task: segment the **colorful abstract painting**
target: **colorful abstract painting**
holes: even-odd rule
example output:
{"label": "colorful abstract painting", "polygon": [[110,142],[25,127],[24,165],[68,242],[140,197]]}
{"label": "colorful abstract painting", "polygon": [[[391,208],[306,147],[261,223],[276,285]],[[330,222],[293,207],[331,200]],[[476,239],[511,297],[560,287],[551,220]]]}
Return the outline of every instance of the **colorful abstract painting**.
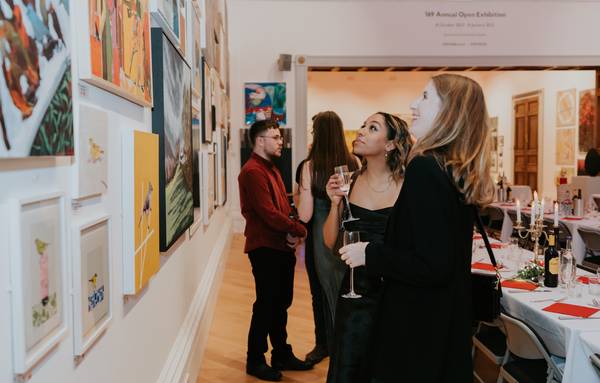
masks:
{"label": "colorful abstract painting", "polygon": [[89,72],[84,68],[83,78],[97,85],[139,104],[148,106],[152,105],[152,76],[150,64],[151,55],[150,48],[150,17],[148,5],[148,0],[88,0],[88,10],[90,62],[83,61],[81,66],[90,66]]}
{"label": "colorful abstract painting", "polygon": [[556,131],[556,165],[562,165],[575,166],[575,137],[576,139],[575,129],[560,129]]}
{"label": "colorful abstract painting", "polygon": [[286,83],[245,83],[245,121],[246,125],[250,125],[257,120],[274,119],[282,125],[286,125]]}
{"label": "colorful abstract painting", "polygon": [[595,91],[591,89],[579,93],[579,130],[578,134],[579,138],[579,143],[578,147],[580,153],[587,153],[588,150],[594,147],[595,132],[596,106]]}
{"label": "colorful abstract painting", "polygon": [[109,228],[109,216],[103,216],[79,227],[73,232],[75,241],[73,263],[74,280],[79,282],[74,286],[74,296],[77,301],[74,308],[74,325],[75,355],[83,355],[92,344],[99,336],[111,318],[111,292]]}
{"label": "colorful abstract painting", "polygon": [[152,3],[157,7],[150,10],[153,12],[157,12],[160,16],[159,21],[166,34],[170,37],[172,41],[181,51],[185,58],[187,47],[186,43],[187,39],[186,33],[187,17],[187,0],[156,0]]}
{"label": "colorful abstract painting", "polygon": [[74,198],[81,198],[101,194],[107,190],[108,186],[108,131],[109,127],[108,118],[108,113],[99,109],[82,104],[80,107],[79,118],[78,137],[77,141],[78,145],[78,149],[76,165],[77,169],[77,183],[74,193]]}
{"label": "colorful abstract painting", "polygon": [[152,33],[153,50],[154,90],[155,95],[161,95],[156,97],[152,117],[153,131],[160,135],[160,184],[161,198],[160,203],[161,251],[166,251],[193,222],[194,217],[193,208],[193,171],[191,85],[191,71],[178,51],[166,37],[159,28],[153,28]]}
{"label": "colorful abstract painting", "polygon": [[0,157],[12,157],[74,155],[71,72],[71,46],[69,2],[64,0],[33,1],[29,0],[0,1],[0,63],[2,70],[0,77]]}

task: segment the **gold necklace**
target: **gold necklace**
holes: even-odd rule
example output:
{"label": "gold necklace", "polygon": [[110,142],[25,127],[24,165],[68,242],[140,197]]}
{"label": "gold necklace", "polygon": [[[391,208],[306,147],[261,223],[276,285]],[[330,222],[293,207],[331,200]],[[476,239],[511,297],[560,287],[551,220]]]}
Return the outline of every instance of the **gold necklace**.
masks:
{"label": "gold necklace", "polygon": [[389,188],[392,182],[389,180],[386,187],[382,190],[378,190],[372,187],[371,183],[370,185],[369,176],[367,172],[366,176],[366,180],[369,188],[374,192],[378,193],[382,193],[386,192]]}

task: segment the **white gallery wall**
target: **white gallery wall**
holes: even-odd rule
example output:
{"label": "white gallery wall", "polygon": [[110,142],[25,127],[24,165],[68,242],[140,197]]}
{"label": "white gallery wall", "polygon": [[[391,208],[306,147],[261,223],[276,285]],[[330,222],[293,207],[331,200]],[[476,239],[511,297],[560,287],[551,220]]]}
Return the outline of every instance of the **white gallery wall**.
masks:
{"label": "white gallery wall", "polygon": [[[299,56],[325,57],[331,65],[351,59],[358,63],[375,58],[384,63],[386,58],[410,60],[424,58],[443,67],[454,63],[486,65],[556,65],[560,62],[579,62],[583,64],[600,64],[600,46],[594,37],[600,35],[600,25],[596,19],[600,11],[600,2],[514,1],[324,1],[232,0],[229,4],[231,59],[231,93],[232,149],[233,153],[230,177],[232,210],[237,211],[236,229],[241,230],[244,225],[239,210],[236,176],[239,172],[239,130],[244,120],[244,82],[259,81],[285,81],[287,85],[287,100],[288,126],[294,130],[294,135],[306,134],[306,126],[296,126],[295,69],[284,73],[278,70],[276,62],[280,53],[292,54],[295,60]],[[483,36],[479,41],[455,41],[447,36],[464,31]],[[494,14],[489,17],[469,17],[476,12]],[[482,26],[469,27],[468,23],[479,25],[481,21]],[[294,164],[302,159],[294,156]],[[437,11],[448,16],[437,16]],[[433,11],[433,16],[428,16],[428,11]]]}
{"label": "white gallery wall", "polygon": [[[513,148],[514,142],[513,97],[535,91],[541,91],[541,117],[539,126],[540,190],[546,196],[554,198],[556,193],[555,182],[556,172],[565,165],[556,165],[556,99],[558,91],[575,88],[577,92],[590,89],[595,86],[595,73],[591,71],[519,71],[507,72],[494,71],[490,72],[458,72],[472,78],[481,85],[484,91],[490,117],[498,117],[498,134],[504,137],[504,173],[512,182],[513,174]],[[308,118],[321,111],[332,110],[339,114],[347,130],[357,130],[366,118],[374,112],[381,111],[410,116],[410,103],[418,96],[435,72],[310,72],[308,76],[307,104]],[[570,167],[574,169],[577,163],[573,162]]]}
{"label": "white gallery wall", "polygon": [[[125,297],[123,292],[123,242],[122,177],[122,134],[133,129],[152,133],[151,110],[78,80],[77,49],[72,55],[74,125],[78,125],[79,105],[92,106],[108,114],[108,188],[103,195],[81,200],[75,205],[71,204],[76,157],[0,159],[0,206],[6,199],[46,193],[54,190],[63,191],[66,202],[66,219],[65,223],[67,256],[63,283],[71,285],[71,228],[74,223],[104,213],[111,216],[110,245],[112,288],[111,304],[112,318],[106,331],[79,361],[73,358],[73,308],[70,295],[65,295],[67,333],[55,348],[33,368],[28,381],[32,383],[138,383],[195,381],[199,372],[202,354],[208,332],[231,237],[231,220],[226,206],[216,209],[209,226],[201,225],[192,237],[187,230],[166,253],[161,253],[161,269],[138,295]],[[11,223],[5,209],[0,209],[0,383],[14,382],[12,352],[9,254],[7,232]]]}

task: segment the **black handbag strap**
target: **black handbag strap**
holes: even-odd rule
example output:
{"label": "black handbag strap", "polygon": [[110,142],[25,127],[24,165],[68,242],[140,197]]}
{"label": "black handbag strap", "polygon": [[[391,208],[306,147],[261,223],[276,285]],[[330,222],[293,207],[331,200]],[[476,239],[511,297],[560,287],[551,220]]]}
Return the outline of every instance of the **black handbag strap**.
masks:
{"label": "black handbag strap", "polygon": [[486,232],[484,229],[481,217],[475,206],[473,206],[474,213],[476,221],[477,228],[479,232],[481,235],[486,247],[491,262],[495,269],[497,269],[497,263],[490,245],[488,237]]}

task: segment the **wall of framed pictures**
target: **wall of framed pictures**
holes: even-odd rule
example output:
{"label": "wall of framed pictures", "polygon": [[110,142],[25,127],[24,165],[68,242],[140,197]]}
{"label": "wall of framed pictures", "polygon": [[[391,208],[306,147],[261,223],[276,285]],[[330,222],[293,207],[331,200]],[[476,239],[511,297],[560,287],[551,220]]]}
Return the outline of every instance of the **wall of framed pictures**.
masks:
{"label": "wall of framed pictures", "polygon": [[[206,66],[209,84],[204,84],[204,52],[206,48],[206,3],[200,0],[54,0],[34,1],[16,0],[0,4],[1,44],[0,55],[5,71],[0,72],[0,213],[0,253],[11,257],[0,257],[0,285],[10,287],[0,297],[0,381],[64,382],[155,381],[174,370],[172,363],[187,365],[174,380],[197,376],[201,361],[181,352],[179,339],[190,339],[204,323],[178,328],[189,318],[212,316],[206,303],[217,292],[206,293],[215,283],[230,241],[231,221],[222,207],[213,205],[210,220],[204,221],[202,201],[207,193],[202,182],[201,151],[214,150],[214,143],[204,140],[203,89],[210,88],[208,111],[218,105],[223,126],[225,100],[213,96],[211,67]],[[161,36],[161,48],[153,47],[152,32],[156,28]],[[225,0],[211,4],[217,15],[223,13]],[[148,342],[174,346],[170,350],[148,347]],[[165,326],[178,329],[179,333],[154,331]],[[161,52],[161,66],[153,63],[153,53]],[[205,339],[196,339],[190,347],[200,349]],[[220,135],[210,118],[209,131]],[[170,233],[160,246],[161,233]]]}

